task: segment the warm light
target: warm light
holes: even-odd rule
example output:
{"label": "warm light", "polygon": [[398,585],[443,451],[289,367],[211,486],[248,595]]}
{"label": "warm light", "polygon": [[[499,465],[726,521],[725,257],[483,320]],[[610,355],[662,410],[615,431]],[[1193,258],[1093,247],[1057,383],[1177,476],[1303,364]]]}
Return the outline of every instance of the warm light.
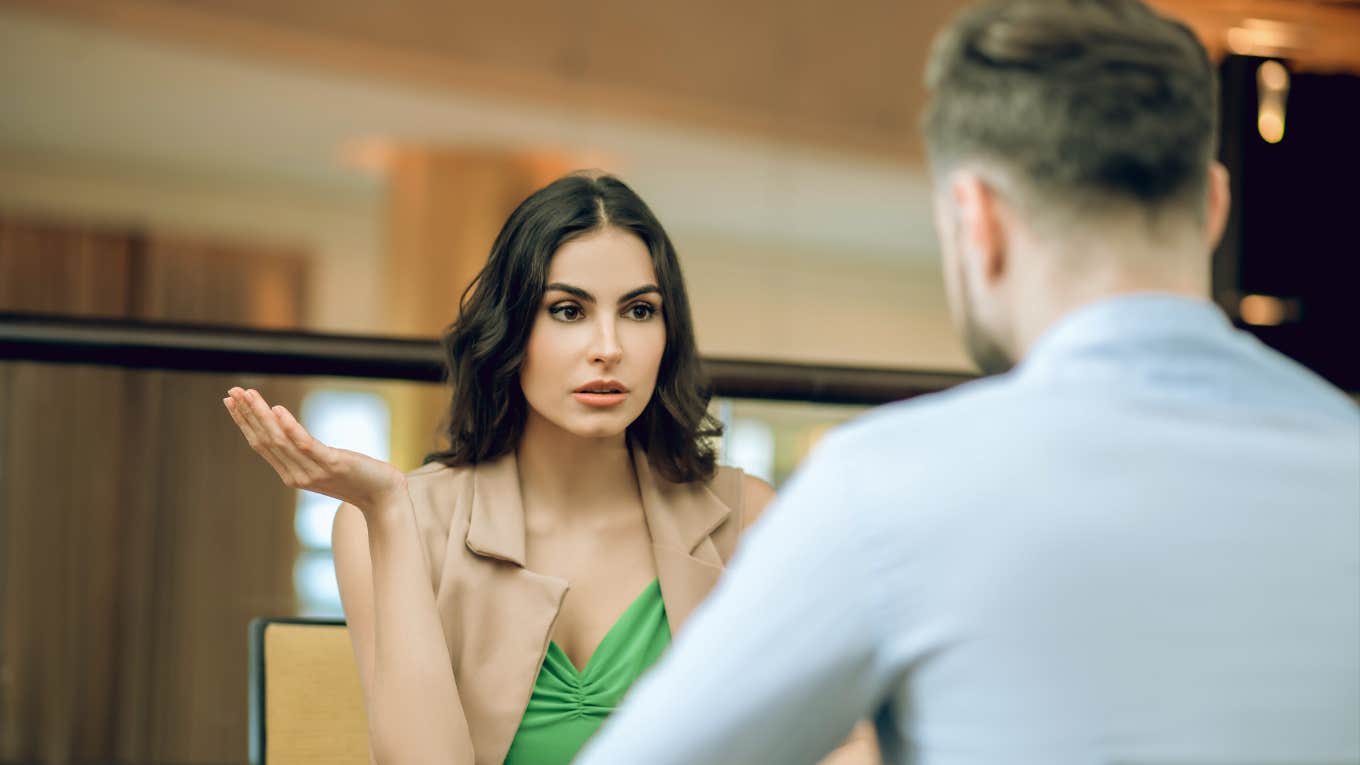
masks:
{"label": "warm light", "polygon": [[1226,35],[1227,46],[1231,52],[1239,55],[1262,56],[1270,56],[1281,55],[1291,50],[1305,49],[1309,41],[1302,31],[1295,25],[1264,19],[1246,19],[1239,25],[1228,29]]}
{"label": "warm light", "polygon": [[1239,27],[1231,27],[1226,34],[1227,44],[1230,51],[1238,55],[1247,55],[1251,52],[1253,45],[1252,35],[1250,31]]}
{"label": "warm light", "polygon": [[1290,81],[1288,70],[1278,61],[1270,60],[1262,63],[1257,70],[1258,112],[1258,130],[1262,138],[1269,143],[1278,143],[1283,139],[1285,128],[1285,111]]}
{"label": "warm light", "polygon": [[396,148],[391,142],[381,138],[363,138],[347,141],[340,149],[340,161],[347,166],[374,173],[384,173],[390,168],[395,158]]}
{"label": "warm light", "polygon": [[1284,132],[1284,122],[1282,114],[1277,110],[1262,108],[1258,115],[1258,130],[1262,138],[1269,143],[1278,143],[1282,140]]}
{"label": "warm light", "polygon": [[1265,295],[1251,294],[1241,298],[1239,305],[1239,313],[1243,321],[1249,324],[1261,326],[1275,326],[1283,323],[1288,313],[1286,303],[1281,299]]}
{"label": "warm light", "polygon": [[1260,85],[1265,89],[1277,91],[1288,89],[1289,81],[1289,75],[1287,70],[1279,61],[1269,60],[1262,63],[1258,69],[1258,77]]}

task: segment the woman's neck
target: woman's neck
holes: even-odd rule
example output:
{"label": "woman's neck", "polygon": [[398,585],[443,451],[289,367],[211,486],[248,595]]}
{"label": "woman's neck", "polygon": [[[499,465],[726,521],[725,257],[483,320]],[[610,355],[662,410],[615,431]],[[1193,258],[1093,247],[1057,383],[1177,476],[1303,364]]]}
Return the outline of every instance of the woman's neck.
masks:
{"label": "woman's neck", "polygon": [[516,450],[520,487],[526,510],[532,508],[536,513],[569,514],[611,513],[635,506],[637,487],[630,453],[625,434],[603,438],[582,437],[566,431],[531,411]]}

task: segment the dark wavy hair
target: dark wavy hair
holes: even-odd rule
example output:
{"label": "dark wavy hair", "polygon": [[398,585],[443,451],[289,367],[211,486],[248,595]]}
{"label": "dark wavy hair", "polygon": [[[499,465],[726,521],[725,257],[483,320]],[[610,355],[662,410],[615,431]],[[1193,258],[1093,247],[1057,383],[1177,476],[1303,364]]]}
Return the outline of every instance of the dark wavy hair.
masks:
{"label": "dark wavy hair", "polygon": [[524,430],[528,407],[519,382],[529,334],[540,309],[551,258],[566,242],[610,226],[635,234],[648,248],[661,292],[666,339],[653,395],[639,417],[626,428],[629,442],[646,453],[652,466],[670,481],[684,482],[707,479],[714,473],[715,455],[710,439],[721,434],[721,425],[707,413],[710,393],[700,367],[686,290],[675,248],[657,218],[633,189],[610,175],[577,173],[559,179],[529,196],[511,214],[495,240],[488,261],[462,295],[459,316],[443,336],[448,378],[453,390],[446,428],[450,448],[428,455],[425,460],[458,467],[493,460],[514,450]]}

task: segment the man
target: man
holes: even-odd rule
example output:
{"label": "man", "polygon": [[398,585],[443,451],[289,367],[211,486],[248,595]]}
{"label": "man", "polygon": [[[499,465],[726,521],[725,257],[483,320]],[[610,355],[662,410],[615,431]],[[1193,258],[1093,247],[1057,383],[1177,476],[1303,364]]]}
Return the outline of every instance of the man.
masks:
{"label": "man", "polygon": [[1360,761],[1360,410],[1313,374],[1234,329],[1208,298],[1210,257],[1229,207],[1225,170],[1215,162],[1215,78],[1205,52],[1189,31],[1133,0],[1022,0],[979,7],[961,17],[936,41],[927,76],[933,94],[925,125],[949,298],[970,350],[983,370],[1002,374],[946,393],[881,409],[828,438],[767,514],[711,600],[583,756],[586,764],[808,763],[834,747],[859,718],[874,719],[887,763],[1321,763]]}

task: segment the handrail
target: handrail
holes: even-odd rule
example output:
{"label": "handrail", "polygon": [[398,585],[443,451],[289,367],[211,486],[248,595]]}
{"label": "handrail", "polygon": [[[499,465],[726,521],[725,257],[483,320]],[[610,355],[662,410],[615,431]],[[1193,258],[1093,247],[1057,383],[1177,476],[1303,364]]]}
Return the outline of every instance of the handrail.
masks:
{"label": "handrail", "polygon": [[[21,360],[148,369],[346,377],[439,383],[443,377],[443,355],[437,340],[253,329],[238,327],[0,312],[0,360]],[[792,363],[723,358],[704,358],[703,363],[715,396],[869,405],[881,404],[941,390],[973,379],[973,375],[951,372]]]}

